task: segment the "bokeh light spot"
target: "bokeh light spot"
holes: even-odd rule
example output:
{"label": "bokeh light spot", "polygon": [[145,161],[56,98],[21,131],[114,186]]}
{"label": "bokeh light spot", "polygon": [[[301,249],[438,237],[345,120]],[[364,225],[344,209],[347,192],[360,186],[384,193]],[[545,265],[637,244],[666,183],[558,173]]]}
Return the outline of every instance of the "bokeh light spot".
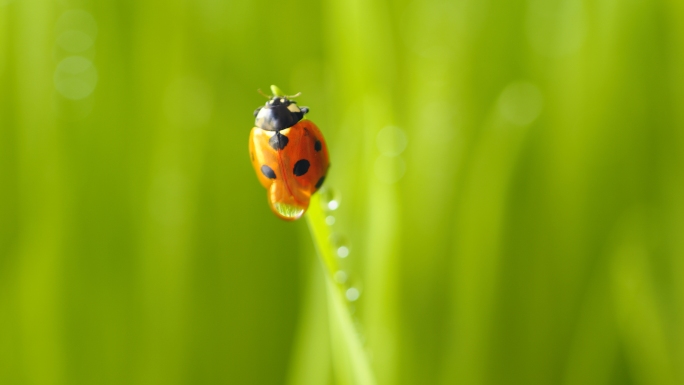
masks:
{"label": "bokeh light spot", "polygon": [[348,289],[347,289],[345,293],[346,298],[351,302],[358,300],[360,296],[360,291],[356,288],[352,287]]}
{"label": "bokeh light spot", "polygon": [[535,52],[541,55],[549,57],[561,57],[573,54],[579,51],[585,41],[586,31],[586,13],[583,2],[579,0],[564,0],[558,1],[536,0],[529,0],[526,21],[526,29],[528,42]]}
{"label": "bokeh light spot", "polygon": [[57,37],[57,44],[66,51],[70,53],[79,53],[85,51],[93,45],[94,41],[92,37],[81,31],[70,30],[64,32]]}
{"label": "bokeh light spot", "polygon": [[378,180],[384,183],[391,184],[398,182],[404,175],[406,170],[406,165],[402,158],[397,156],[390,156],[380,155],[376,160],[374,167],[375,174]]}
{"label": "bokeh light spot", "polygon": [[543,103],[543,98],[539,89],[534,85],[528,82],[516,82],[508,85],[501,94],[498,101],[498,108],[499,112],[504,119],[513,124],[519,126],[524,126],[530,124],[538,117],[541,112]]}
{"label": "bokeh light spot", "polygon": [[328,209],[333,211],[339,208],[339,202],[335,200],[332,200],[327,203],[327,205]]}
{"label": "bokeh light spot", "polygon": [[407,146],[408,140],[403,130],[395,126],[386,126],[378,132],[376,139],[378,150],[379,148],[380,153],[386,156],[396,156],[401,154]]}
{"label": "bokeh light spot", "polygon": [[348,278],[348,276],[346,272],[342,270],[338,270],[334,275],[334,278],[337,283],[343,284],[347,282]]}
{"label": "bokeh light spot", "polygon": [[57,91],[63,96],[72,100],[79,100],[87,97],[94,91],[98,79],[97,72],[93,64],[89,59],[79,56],[71,56],[64,59],[58,64],[54,74],[54,84]]}
{"label": "bokeh light spot", "polygon": [[92,46],[96,39],[98,30],[97,23],[93,16],[89,12],[82,10],[70,10],[63,13],[58,20],[56,25],[57,41],[58,46],[70,53],[79,53],[88,49]]}
{"label": "bokeh light spot", "polygon": [[337,248],[337,253],[340,258],[346,258],[349,254],[349,248],[346,246],[341,246]]}

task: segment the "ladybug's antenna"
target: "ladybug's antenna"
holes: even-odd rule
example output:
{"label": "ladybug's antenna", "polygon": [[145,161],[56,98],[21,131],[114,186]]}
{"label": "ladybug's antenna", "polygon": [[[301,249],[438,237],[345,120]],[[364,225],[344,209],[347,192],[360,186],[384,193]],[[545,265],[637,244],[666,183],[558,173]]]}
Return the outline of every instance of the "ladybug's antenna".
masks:
{"label": "ladybug's antenna", "polygon": [[272,99],[270,98],[272,97],[266,94],[260,89],[256,90],[263,96],[268,99]]}
{"label": "ladybug's antenna", "polygon": [[271,85],[271,90],[274,96],[279,97],[283,97],[288,99],[292,99],[297,97],[301,95],[301,92],[298,93],[294,95],[285,95],[283,91],[278,87],[274,85]]}

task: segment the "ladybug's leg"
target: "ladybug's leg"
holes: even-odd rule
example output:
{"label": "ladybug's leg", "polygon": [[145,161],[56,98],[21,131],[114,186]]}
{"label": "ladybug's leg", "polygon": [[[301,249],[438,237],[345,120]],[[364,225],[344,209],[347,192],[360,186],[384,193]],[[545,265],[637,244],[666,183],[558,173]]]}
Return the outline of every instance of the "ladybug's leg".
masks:
{"label": "ladybug's leg", "polygon": [[304,116],[306,114],[309,112],[309,108],[307,107],[300,107],[300,110]]}

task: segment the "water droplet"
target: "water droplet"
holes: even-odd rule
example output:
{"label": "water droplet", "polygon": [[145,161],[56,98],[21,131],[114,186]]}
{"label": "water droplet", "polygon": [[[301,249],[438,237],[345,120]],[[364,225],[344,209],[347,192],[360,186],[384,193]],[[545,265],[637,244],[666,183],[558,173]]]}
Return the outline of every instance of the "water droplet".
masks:
{"label": "water droplet", "polygon": [[341,270],[340,270],[334,273],[334,280],[338,283],[342,284],[346,283],[348,279],[348,275],[345,271]]}
{"label": "water droplet", "polygon": [[335,224],[336,220],[333,216],[330,215],[325,218],[326,225],[331,226]]}
{"label": "water droplet", "polygon": [[71,56],[64,59],[58,64],[54,74],[54,84],[57,91],[66,98],[73,100],[79,100],[88,97],[94,90],[98,79],[97,72],[93,64],[89,59],[79,56]]}
{"label": "water droplet", "polygon": [[498,110],[502,117],[511,123],[518,126],[524,126],[533,122],[539,115],[542,109],[543,99],[541,91],[532,83],[524,82],[515,82],[508,85],[501,94],[498,101]]}
{"label": "water droplet", "polygon": [[338,209],[340,204],[340,197],[339,193],[335,190],[327,187],[323,187],[319,192],[321,200],[322,207],[324,211],[334,211]]}
{"label": "water droplet", "polygon": [[378,150],[379,148],[380,153],[386,156],[396,156],[401,154],[407,146],[408,140],[403,130],[394,126],[386,126],[378,132],[376,139]]}
{"label": "water droplet", "polygon": [[364,345],[366,341],[364,328],[362,323],[360,322],[358,318],[355,318],[353,324],[354,324],[354,328],[356,332],[358,338],[360,343]]}
{"label": "water droplet", "polygon": [[345,292],[345,297],[346,297],[348,301],[353,302],[359,299],[360,295],[360,291],[357,288],[353,287],[349,287]]}
{"label": "water droplet", "polygon": [[285,203],[279,202],[274,202],[273,207],[278,213],[284,217],[293,219],[297,219],[301,217],[305,211],[303,208]]}
{"label": "water droplet", "polygon": [[349,242],[346,237],[336,234],[332,234],[330,239],[335,251],[336,255],[341,258],[347,258],[350,252],[350,247]]}
{"label": "water droplet", "polygon": [[346,258],[349,254],[349,248],[346,246],[339,246],[337,249],[337,255],[341,258]]}

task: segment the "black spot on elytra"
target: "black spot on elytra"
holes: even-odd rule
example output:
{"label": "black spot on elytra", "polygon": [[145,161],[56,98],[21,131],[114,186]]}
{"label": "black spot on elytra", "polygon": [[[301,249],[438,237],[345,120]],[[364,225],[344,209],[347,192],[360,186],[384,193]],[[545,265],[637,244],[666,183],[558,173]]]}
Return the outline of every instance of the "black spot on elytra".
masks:
{"label": "black spot on elytra", "polygon": [[276,179],[276,175],[273,169],[266,165],[262,165],[261,167],[261,171],[263,175],[270,179]]}
{"label": "black spot on elytra", "polygon": [[289,141],[288,137],[284,135],[280,134],[281,133],[277,131],[269,140],[269,144],[273,149],[277,151],[279,150],[283,150],[287,145]]}
{"label": "black spot on elytra", "polygon": [[306,174],[307,173],[310,166],[310,162],[305,159],[301,159],[295,163],[294,167],[293,172],[295,176],[301,176]]}
{"label": "black spot on elytra", "polygon": [[323,185],[325,178],[325,176],[322,176],[318,181],[315,186],[316,189],[318,189]]}
{"label": "black spot on elytra", "polygon": [[321,151],[322,147],[322,143],[318,140],[316,140],[314,147],[315,151]]}

